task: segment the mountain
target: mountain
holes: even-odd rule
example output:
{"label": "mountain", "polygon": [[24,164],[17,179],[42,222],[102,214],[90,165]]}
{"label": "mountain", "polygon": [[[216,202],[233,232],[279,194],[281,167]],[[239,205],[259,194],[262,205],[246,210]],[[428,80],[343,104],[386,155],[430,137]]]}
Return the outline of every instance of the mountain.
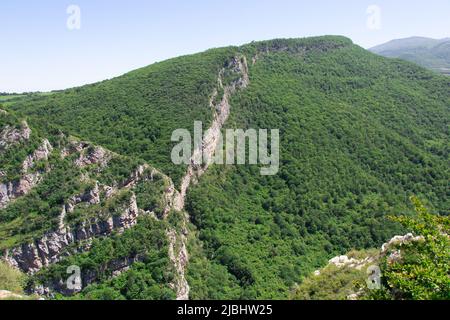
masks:
{"label": "mountain", "polygon": [[441,40],[421,37],[412,37],[410,38],[395,40],[389,42],[370,49],[373,52],[389,58],[398,58],[413,62],[425,67],[444,74],[450,74],[450,38],[440,39]]}
{"label": "mountain", "polygon": [[[280,39],[212,50],[161,62],[104,82],[54,93],[27,95],[3,102],[0,113],[0,245],[4,261],[28,274],[27,291],[54,298],[73,297],[79,299],[280,299],[289,297],[292,288],[334,256],[350,251],[376,248],[397,234],[404,234],[406,228],[386,217],[411,212],[410,196],[415,195],[423,199],[435,214],[448,214],[450,207],[448,192],[448,121],[450,114],[450,79],[404,61],[387,59],[364,50],[343,37],[327,36],[307,39]],[[202,121],[208,133],[202,146],[211,156],[218,144],[217,134],[226,129],[280,129],[280,169],[275,176],[262,176],[258,165],[174,164],[171,159],[173,130],[184,129],[194,132],[194,121]],[[68,272],[80,272],[82,287],[67,285]]]}

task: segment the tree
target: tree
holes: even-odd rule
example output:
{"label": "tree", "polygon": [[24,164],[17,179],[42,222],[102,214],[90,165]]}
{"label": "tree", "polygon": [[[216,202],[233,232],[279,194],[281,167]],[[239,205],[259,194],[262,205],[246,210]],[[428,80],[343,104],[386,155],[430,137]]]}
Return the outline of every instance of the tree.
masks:
{"label": "tree", "polygon": [[[369,293],[370,298],[425,300],[443,300],[450,299],[450,246],[449,231],[450,221],[448,217],[432,215],[416,197],[411,198],[418,215],[411,217],[404,216],[391,218],[413,232],[415,236],[424,237],[419,241],[413,241],[390,248],[386,256],[381,263],[383,289]],[[389,256],[394,252],[400,253],[400,257],[396,260]]]}

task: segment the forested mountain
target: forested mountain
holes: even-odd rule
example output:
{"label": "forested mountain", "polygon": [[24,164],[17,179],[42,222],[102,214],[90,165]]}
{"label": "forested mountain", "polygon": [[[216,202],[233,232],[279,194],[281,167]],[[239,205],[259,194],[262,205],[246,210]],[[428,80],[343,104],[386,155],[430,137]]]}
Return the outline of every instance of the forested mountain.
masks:
{"label": "forested mountain", "polygon": [[440,39],[439,40],[435,39],[420,37],[412,37],[410,38],[395,40],[389,42],[375,47],[369,50],[386,57],[394,58],[398,58],[413,62],[425,67],[450,76],[450,38]]}
{"label": "forested mountain", "polygon": [[[330,36],[304,39],[281,39],[213,50],[161,62],[108,81],[49,94],[26,95],[4,100],[0,113],[0,245],[7,263],[29,273],[26,290],[56,298],[117,299],[287,299],[294,287],[334,256],[353,250],[377,248],[394,236],[406,232],[404,226],[387,217],[415,213],[409,199],[413,194],[422,199],[435,215],[447,216],[450,211],[449,182],[449,157],[450,79],[405,61],[386,59],[356,46],[347,38]],[[275,176],[262,176],[258,165],[176,165],[171,162],[172,132],[179,127],[193,131],[195,121],[203,121],[205,126],[219,129],[280,129],[280,170]],[[67,268],[75,265],[81,268],[83,289],[66,288]]]}

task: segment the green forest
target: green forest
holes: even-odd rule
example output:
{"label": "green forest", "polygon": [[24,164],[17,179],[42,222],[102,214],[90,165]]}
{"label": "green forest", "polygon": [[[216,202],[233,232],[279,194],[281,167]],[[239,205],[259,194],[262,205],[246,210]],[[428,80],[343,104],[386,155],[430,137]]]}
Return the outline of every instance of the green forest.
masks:
{"label": "green forest", "polygon": [[[402,235],[411,230],[411,225],[396,217],[414,218],[417,214],[410,200],[411,195],[420,198],[433,216],[446,220],[450,212],[449,161],[450,78],[439,75],[408,62],[387,59],[368,52],[344,37],[319,37],[303,39],[283,39],[212,50],[161,62],[108,81],[48,94],[30,94],[10,99],[6,97],[1,107],[7,114],[0,113],[0,130],[13,126],[20,128],[21,121],[26,120],[32,130],[30,139],[0,151],[1,183],[20,179],[22,162],[46,137],[55,148],[49,159],[33,168],[44,176],[42,181],[28,194],[0,210],[0,250],[9,249],[34,240],[57,228],[62,205],[71,197],[89,192],[97,182],[121,189],[137,166],[147,163],[171,179],[177,189],[187,167],[174,165],[169,157],[174,144],[170,139],[173,131],[180,128],[192,130],[195,121],[203,121],[206,127],[215,115],[209,104],[221,70],[232,57],[245,56],[248,62],[250,84],[246,89],[235,92],[230,100],[231,114],[223,129],[280,129],[280,172],[273,176],[262,176],[258,165],[213,165],[188,192],[185,210],[190,219],[188,242],[189,262],[186,273],[191,299],[292,299],[292,292],[316,270],[325,266],[330,258],[356,250],[362,252],[377,248],[396,235]],[[27,278],[26,288],[41,284],[55,284],[65,275],[67,266],[79,265],[93,281],[77,294],[55,294],[55,299],[175,299],[175,294],[170,285],[174,278],[173,266],[168,256],[167,230],[177,227],[177,213],[172,213],[166,221],[140,216],[138,224],[123,233],[95,239],[87,252],[67,248],[71,255]],[[168,187],[162,176],[138,184],[110,199],[88,207],[80,206],[66,218],[67,224],[76,226],[91,218],[107,219],[122,209],[121,205],[129,202],[132,193],[136,195],[139,209],[161,217],[165,203],[162,195]],[[61,159],[60,153],[74,140],[108,149],[112,158],[105,168],[96,164],[80,168],[73,164],[83,151]],[[114,277],[109,267],[112,262],[126,258],[137,258],[129,269]],[[385,293],[367,298],[388,299],[390,294]],[[345,275],[345,279],[359,278],[358,274]],[[424,297],[411,295],[399,298],[411,299]],[[298,292],[297,297],[307,297],[306,293]]]}

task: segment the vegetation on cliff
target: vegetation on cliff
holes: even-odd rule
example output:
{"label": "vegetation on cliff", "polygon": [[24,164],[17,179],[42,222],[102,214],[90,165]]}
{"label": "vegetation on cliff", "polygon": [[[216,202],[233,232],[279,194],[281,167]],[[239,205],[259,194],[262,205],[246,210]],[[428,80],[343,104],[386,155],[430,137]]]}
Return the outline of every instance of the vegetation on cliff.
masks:
{"label": "vegetation on cliff", "polygon": [[[27,194],[0,210],[0,249],[6,249],[32,241],[57,228],[62,207],[71,197],[89,193],[96,182],[120,189],[139,164],[146,162],[171,178],[177,187],[187,167],[174,165],[170,160],[173,130],[181,128],[192,130],[194,121],[203,121],[206,129],[214,115],[209,103],[217,83],[217,75],[229,58],[244,54],[249,64],[250,85],[231,97],[231,115],[226,128],[281,129],[281,171],[275,176],[261,176],[258,166],[212,166],[195,187],[189,190],[186,207],[192,222],[189,248],[191,256],[187,274],[193,299],[274,299],[287,298],[292,287],[336,255],[355,249],[360,250],[378,247],[396,234],[404,234],[409,226],[387,218],[410,211],[409,197],[414,193],[423,199],[433,214],[443,216],[450,212],[448,159],[450,87],[450,78],[440,76],[407,62],[395,61],[371,54],[342,37],[320,37],[307,39],[276,40],[214,50],[161,62],[108,81],[45,95],[29,95],[8,100],[3,108],[10,114],[3,116],[0,129],[26,118],[32,130],[32,138],[0,154],[1,169],[6,171],[2,181],[16,180],[21,174],[20,165],[45,137],[55,148],[48,161],[35,166],[43,175],[42,181]],[[142,219],[137,225],[124,233],[96,241],[88,252],[76,254],[37,274],[36,283],[59,281],[69,264],[82,264],[84,270],[97,270],[99,279],[79,293],[76,298],[164,299],[173,297],[164,231],[173,227],[172,221],[152,222]],[[139,209],[160,215],[164,202],[163,194],[171,188],[157,179],[151,184],[142,183],[120,193],[117,199],[79,207],[63,219],[69,224],[77,224],[120,205],[135,193]],[[80,152],[64,158],[60,156],[72,135],[88,143],[93,151],[99,144],[113,156],[106,165],[92,164],[82,168],[76,165]],[[130,269],[115,277],[110,273],[109,262],[143,252],[145,261],[135,261]],[[395,275],[396,269],[387,269],[388,280],[406,288],[409,284]],[[337,281],[345,286],[357,275],[343,276]]]}

